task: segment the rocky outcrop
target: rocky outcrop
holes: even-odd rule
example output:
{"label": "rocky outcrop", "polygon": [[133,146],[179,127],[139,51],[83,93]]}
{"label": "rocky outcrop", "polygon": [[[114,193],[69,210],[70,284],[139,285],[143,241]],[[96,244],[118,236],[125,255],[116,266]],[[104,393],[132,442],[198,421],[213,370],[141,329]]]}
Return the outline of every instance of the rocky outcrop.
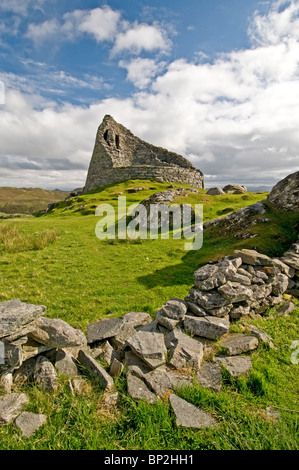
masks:
{"label": "rocky outcrop", "polygon": [[211,196],[217,195],[221,195],[226,193],[219,187],[215,187],[208,189],[208,190],[206,194],[209,195],[213,195]]}
{"label": "rocky outcrop", "polygon": [[277,183],[272,190],[268,196],[268,200],[276,207],[282,209],[299,211],[299,171],[289,175],[285,178]]}
{"label": "rocky outcrop", "polygon": [[187,159],[182,156],[159,147],[154,146],[138,138],[122,125],[117,123],[111,116],[106,115],[98,130],[93,153],[89,168],[84,191],[89,191],[110,184],[132,179],[154,179],[161,182],[166,181],[183,183],[200,188],[204,187],[204,178],[202,172],[194,167]]}
{"label": "rocky outcrop", "polygon": [[241,194],[247,192],[247,188],[243,185],[229,184],[223,188],[224,193],[231,194]]}

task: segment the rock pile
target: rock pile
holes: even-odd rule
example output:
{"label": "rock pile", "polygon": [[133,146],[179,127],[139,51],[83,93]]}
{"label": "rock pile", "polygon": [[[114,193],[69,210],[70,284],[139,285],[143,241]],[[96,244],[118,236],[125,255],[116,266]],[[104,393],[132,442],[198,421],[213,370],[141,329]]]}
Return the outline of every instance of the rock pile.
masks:
{"label": "rock pile", "polygon": [[[158,228],[163,227],[166,223],[168,227],[168,213],[169,215],[169,226],[173,227],[173,213],[168,211],[170,204],[173,203],[174,199],[180,197],[188,197],[189,193],[199,193],[198,189],[189,188],[185,189],[182,187],[175,189],[168,189],[164,191],[157,192],[140,202],[136,207],[132,216],[133,220],[135,218],[136,210],[138,215],[140,206],[145,207],[146,211],[147,219],[145,223],[141,223],[141,226],[148,229],[151,228]],[[195,214],[194,210],[190,204],[180,204],[181,218],[182,219],[184,211],[186,215],[190,215],[191,222],[195,221]]]}
{"label": "rock pile", "polygon": [[[6,394],[0,397],[0,423],[14,422],[28,438],[46,421],[46,416],[23,412],[29,400],[24,393],[11,393],[12,388],[17,387],[32,379],[40,388],[52,391],[57,387],[57,373],[70,376],[69,384],[72,392],[79,391],[83,376],[87,372],[98,379],[100,384],[108,393],[105,398],[110,403],[116,403],[117,397],[114,387],[114,378],[126,372],[127,392],[131,397],[152,403],[170,396],[170,403],[177,417],[178,425],[197,427],[215,426],[215,420],[204,412],[195,408],[174,394],[176,388],[197,383],[218,393],[221,388],[221,372],[223,367],[234,377],[248,373],[252,365],[250,354],[262,342],[274,349],[273,339],[259,328],[247,324],[244,319],[262,314],[270,307],[281,304],[277,314],[286,315],[294,309],[292,301],[285,302],[286,293],[298,296],[299,246],[298,241],[280,258],[272,258],[252,250],[236,250],[233,255],[197,269],[194,274],[194,285],[184,299],[170,299],[158,310],[153,321],[147,312],[131,312],[120,318],[103,319],[87,326],[87,338],[82,331],[74,328],[60,319],[49,319],[44,316],[46,307],[26,304],[17,299],[0,303],[0,344],[5,354],[2,359],[0,350],[0,380]],[[231,322],[240,319],[243,333],[229,333]],[[107,367],[102,367],[99,360]]]}

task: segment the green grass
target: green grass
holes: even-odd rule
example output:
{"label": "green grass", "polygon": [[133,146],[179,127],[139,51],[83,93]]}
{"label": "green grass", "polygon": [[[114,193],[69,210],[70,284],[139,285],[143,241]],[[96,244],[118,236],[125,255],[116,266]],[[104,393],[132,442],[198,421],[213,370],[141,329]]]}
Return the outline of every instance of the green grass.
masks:
{"label": "green grass", "polygon": [[[118,193],[127,196],[128,204],[136,204],[156,191],[167,189],[168,185],[151,181],[130,181],[87,194],[59,204],[50,215],[40,217],[0,221],[0,232],[4,224],[20,234],[26,240],[50,230],[55,234],[55,239],[40,249],[8,251],[0,241],[0,302],[18,297],[23,301],[47,306],[47,316],[62,319],[85,331],[88,324],[104,317],[120,316],[131,311],[145,311],[153,314],[171,297],[185,297],[193,283],[193,272],[201,265],[232,253],[235,248],[255,248],[272,256],[280,255],[296,239],[298,218],[293,214],[269,208],[264,216],[269,218],[268,224],[256,224],[253,229],[259,237],[241,241],[210,229],[205,231],[203,249],[186,253],[183,240],[148,240],[107,242],[98,240],[94,232],[97,219],[94,215],[95,207],[102,202],[110,202],[116,206]],[[0,449],[226,449],[298,449],[298,366],[291,363],[291,342],[299,338],[298,309],[289,317],[268,316],[252,322],[270,334],[279,350],[275,351],[263,346],[253,353],[253,370],[248,378],[232,380],[224,373],[222,392],[217,395],[198,386],[177,391],[182,397],[211,413],[218,421],[217,429],[198,431],[176,427],[174,415],[167,403],[149,405],[131,400],[126,394],[124,377],[117,380],[117,388],[121,396],[119,411],[107,409],[102,402],[103,392],[93,380],[84,396],[71,396],[65,379],[61,378],[58,390],[50,395],[31,385],[26,389],[30,402],[28,411],[46,413],[49,422],[28,441],[12,425],[0,427]],[[266,194],[249,193],[241,195],[206,196],[205,191],[183,198],[183,203],[203,203],[205,221],[225,214],[228,209],[235,210],[266,198]],[[265,413],[266,406],[276,406],[281,413],[281,420],[275,424]],[[130,193],[130,189],[137,186],[147,188],[139,193]],[[231,327],[237,332],[238,325]]]}

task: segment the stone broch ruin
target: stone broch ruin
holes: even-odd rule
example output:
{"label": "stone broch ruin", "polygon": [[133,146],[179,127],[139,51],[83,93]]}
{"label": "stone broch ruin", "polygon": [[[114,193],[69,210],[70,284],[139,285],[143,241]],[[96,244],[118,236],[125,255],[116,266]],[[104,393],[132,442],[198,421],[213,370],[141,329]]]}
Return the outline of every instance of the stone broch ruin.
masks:
{"label": "stone broch ruin", "polygon": [[133,179],[154,179],[160,182],[172,182],[185,183],[195,187],[204,188],[204,177],[201,171],[197,169],[184,157],[168,150],[155,146],[143,141],[134,135],[122,125],[117,123],[111,116],[106,115],[98,129],[93,153],[89,168],[84,191],[86,192],[107,185]]}

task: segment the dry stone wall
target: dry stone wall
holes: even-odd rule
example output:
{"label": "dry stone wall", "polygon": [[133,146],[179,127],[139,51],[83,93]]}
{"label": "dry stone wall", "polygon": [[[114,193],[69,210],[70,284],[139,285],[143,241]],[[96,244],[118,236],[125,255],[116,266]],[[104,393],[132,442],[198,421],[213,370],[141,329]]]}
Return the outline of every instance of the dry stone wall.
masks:
{"label": "dry stone wall", "polygon": [[[233,255],[199,268],[194,272],[194,284],[185,299],[171,298],[158,310],[153,321],[147,312],[131,312],[120,318],[103,319],[89,325],[86,334],[59,319],[51,319],[44,317],[45,307],[26,304],[17,299],[0,303],[0,343],[5,354],[0,363],[0,383],[5,393],[0,395],[0,424],[14,423],[22,432],[24,437],[29,437],[46,422],[47,416],[24,412],[29,400],[26,395],[20,392],[20,387],[28,381],[34,381],[37,386],[46,390],[55,390],[58,385],[58,375],[63,374],[69,376],[69,384],[72,394],[79,393],[86,380],[86,371],[97,379],[102,388],[106,390],[103,400],[110,406],[117,406],[118,396],[115,389],[114,378],[126,373],[127,393],[134,399],[143,399],[151,404],[170,395],[170,404],[177,418],[177,425],[198,428],[218,425],[214,418],[175,395],[176,388],[196,383],[218,393],[222,385],[222,367],[234,377],[248,374],[252,366],[252,361],[249,353],[263,343],[274,349],[273,339],[265,332],[245,322],[246,318],[263,315],[269,307],[278,306],[277,315],[288,315],[295,308],[290,296],[299,296],[299,240],[280,258],[272,258],[252,250],[236,250]],[[240,319],[243,333],[230,333],[230,323]],[[106,368],[102,367],[97,359],[106,363]],[[218,341],[222,347],[219,354]]]}

